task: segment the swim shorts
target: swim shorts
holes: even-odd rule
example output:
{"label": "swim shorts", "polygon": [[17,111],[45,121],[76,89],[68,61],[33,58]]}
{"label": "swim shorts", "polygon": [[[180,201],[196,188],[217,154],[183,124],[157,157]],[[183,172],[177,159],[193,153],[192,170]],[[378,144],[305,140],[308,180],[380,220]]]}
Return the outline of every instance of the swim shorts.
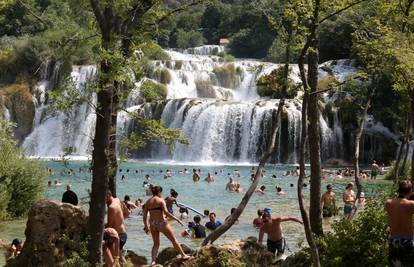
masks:
{"label": "swim shorts", "polygon": [[377,176],[377,172],[375,171],[371,171],[371,177],[376,177]]}
{"label": "swim shorts", "polygon": [[323,212],[322,214],[324,218],[331,217],[333,216],[333,213],[331,208],[323,207]]}
{"label": "swim shorts", "polygon": [[344,207],[344,214],[346,215],[351,214],[353,210],[353,206],[351,205],[345,204]]}
{"label": "swim shorts", "polygon": [[120,249],[122,250],[127,240],[127,233],[121,233],[117,236],[119,236],[120,244]]}
{"label": "swim shorts", "polygon": [[414,266],[414,242],[412,238],[391,238],[389,244],[389,260],[390,266],[399,266],[403,267]]}
{"label": "swim shorts", "polygon": [[273,253],[273,254],[277,253],[278,254],[283,254],[285,249],[285,240],[286,239],[282,238],[281,239],[277,241],[273,241],[269,239],[267,239],[267,249],[268,251]]}

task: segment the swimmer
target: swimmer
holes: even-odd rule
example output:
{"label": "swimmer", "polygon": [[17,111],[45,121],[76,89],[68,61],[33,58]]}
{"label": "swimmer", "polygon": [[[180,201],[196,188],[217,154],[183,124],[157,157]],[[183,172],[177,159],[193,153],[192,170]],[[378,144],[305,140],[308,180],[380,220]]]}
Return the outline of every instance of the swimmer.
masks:
{"label": "swimmer", "polygon": [[290,187],[294,187],[294,184],[290,184]]}
{"label": "swimmer", "polygon": [[356,198],[355,193],[353,190],[353,183],[348,183],[346,187],[346,191],[343,193],[344,211],[344,215],[346,219],[351,219],[352,217],[353,212],[355,204]]}
{"label": "swimmer", "polygon": [[289,170],[287,171],[282,175],[285,176],[290,176],[291,174],[291,172]]}
{"label": "swimmer", "polygon": [[234,182],[232,177],[230,175],[229,177],[229,182],[226,184],[226,188],[224,188],[228,191],[235,191],[236,187],[236,184]]}
{"label": "swimmer", "polygon": [[177,203],[178,191],[177,193],[174,189],[170,189],[170,196],[166,198],[165,199],[166,205],[168,212],[172,214],[174,213],[173,208],[173,204],[177,205],[176,206],[181,208]]}
{"label": "swimmer", "polygon": [[135,202],[135,206],[138,208],[142,206],[143,200],[143,198],[138,198]]}
{"label": "swimmer", "polygon": [[61,186],[61,182],[57,180],[54,180],[54,186]]}
{"label": "swimmer", "polygon": [[300,168],[301,167],[297,166],[295,171],[294,174],[295,176],[299,176],[300,174]]}
{"label": "swimmer", "polygon": [[207,183],[214,182],[214,176],[211,175],[209,171],[208,174],[206,178],[205,177],[205,181],[209,182]]}
{"label": "swimmer", "polygon": [[259,228],[261,227],[263,222],[262,221],[263,211],[262,209],[258,209],[257,214],[258,214],[258,218],[257,216],[253,221],[253,225],[255,228]]}
{"label": "swimmer", "polygon": [[255,175],[256,174],[251,174],[251,176],[250,180],[253,181],[254,181]]}
{"label": "swimmer", "polygon": [[22,247],[22,243],[19,239],[15,238],[12,242],[12,243],[8,249],[6,253],[6,260],[12,259],[16,257],[21,253]]}
{"label": "swimmer", "polygon": [[[153,196],[146,202],[143,215],[144,228],[145,234],[151,233],[153,241],[153,245],[151,253],[152,257],[152,263],[150,264],[155,264],[160,244],[160,233],[164,234],[172,243],[177,252],[181,255],[181,259],[186,260],[190,258],[189,256],[185,254],[181,246],[178,242],[174,235],[173,231],[167,220],[167,217],[173,219],[179,223],[184,226],[183,222],[173,215],[168,212],[166,204],[162,196],[162,187],[158,186],[152,187],[152,192]],[[148,221],[148,212],[151,218]]]}
{"label": "swimmer", "polygon": [[238,193],[239,193],[243,192],[243,188],[242,188],[240,183],[238,183],[237,182],[235,191]]}
{"label": "swimmer", "polygon": [[274,178],[276,178],[278,177],[274,174],[273,173],[272,178],[276,179]]}
{"label": "swimmer", "polygon": [[282,196],[285,195],[285,192],[283,192],[281,187],[276,187],[277,193],[278,196]]}
{"label": "swimmer", "polygon": [[266,187],[267,186],[263,185],[262,186],[254,192],[258,193],[265,194],[265,191]]}
{"label": "swimmer", "polygon": [[152,189],[153,185],[151,184],[149,184],[148,188],[146,190],[146,196],[148,196],[152,195]]}
{"label": "swimmer", "polygon": [[221,223],[222,222],[216,219],[216,214],[212,212],[212,213],[209,214],[209,220],[205,225],[206,228],[213,231],[218,227],[223,224]]}
{"label": "swimmer", "polygon": [[188,218],[188,213],[189,213],[187,208],[183,207],[180,207],[179,211],[180,215],[180,219],[183,220]]}
{"label": "swimmer", "polygon": [[198,182],[200,179],[200,175],[198,174],[196,169],[193,169],[193,180],[194,182]]}
{"label": "swimmer", "polygon": [[49,180],[47,183],[47,184],[50,188],[52,185],[52,181]]}

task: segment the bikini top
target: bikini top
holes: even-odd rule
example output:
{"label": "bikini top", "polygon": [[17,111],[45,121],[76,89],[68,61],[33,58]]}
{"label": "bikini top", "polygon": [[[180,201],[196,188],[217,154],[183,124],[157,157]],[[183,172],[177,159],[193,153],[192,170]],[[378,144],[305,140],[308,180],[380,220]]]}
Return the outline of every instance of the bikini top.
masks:
{"label": "bikini top", "polygon": [[158,210],[163,211],[163,207],[161,206],[159,207],[149,209],[151,208],[148,208],[148,211]]}

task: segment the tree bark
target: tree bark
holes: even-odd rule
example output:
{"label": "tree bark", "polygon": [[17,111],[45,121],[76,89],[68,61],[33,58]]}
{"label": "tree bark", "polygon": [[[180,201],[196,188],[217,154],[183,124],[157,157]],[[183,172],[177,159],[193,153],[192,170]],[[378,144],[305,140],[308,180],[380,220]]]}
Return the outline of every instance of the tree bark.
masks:
{"label": "tree bark", "polygon": [[[109,161],[107,153],[109,146],[109,140],[111,124],[112,104],[112,90],[110,81],[106,78],[101,78],[99,84],[101,89],[97,94],[98,106],[96,110],[97,116],[96,120],[95,135],[93,142],[94,149],[92,155],[92,186],[90,202],[88,226],[89,237],[88,248],[89,253],[87,258],[92,266],[96,266],[101,265],[102,253],[102,243],[105,215],[106,194],[108,190],[108,173]],[[111,70],[110,63],[105,60],[100,64],[102,74],[109,74]]]}
{"label": "tree bark", "polygon": [[321,176],[320,174],[321,170],[320,147],[320,125],[319,121],[320,117],[318,102],[319,97],[317,93],[318,81],[318,61],[319,57],[317,48],[318,44],[316,33],[311,39],[311,48],[308,53],[308,82],[310,90],[309,103],[307,110],[309,119],[308,134],[309,152],[311,169],[310,192],[310,212],[309,210],[311,228],[314,233],[318,235],[323,235],[322,221],[320,200],[321,196]]}
{"label": "tree bark", "polygon": [[110,143],[109,150],[109,158],[110,162],[109,171],[109,189],[114,197],[118,196],[117,195],[116,187],[116,178],[118,166],[117,155],[117,123],[119,100],[119,89],[117,83],[115,83],[113,96],[112,101],[113,109],[111,117]]}
{"label": "tree bark", "polygon": [[368,97],[367,102],[364,108],[361,116],[358,120],[358,126],[355,138],[355,143],[354,152],[355,150],[354,159],[354,166],[355,176],[354,176],[356,187],[357,185],[357,199],[359,199],[361,194],[362,188],[362,187],[359,176],[359,165],[360,145],[360,141],[364,129],[364,125],[366,117],[368,113],[368,110],[371,105],[371,102],[376,90],[376,85],[374,85],[374,87],[370,93]]}
{"label": "tree bark", "polygon": [[[408,137],[410,124],[409,122],[411,117],[406,114],[405,121],[405,131],[403,139],[398,151],[396,160],[394,165],[395,173],[393,179],[394,177],[394,182],[395,184],[398,180],[400,175],[401,175],[400,170],[401,170],[400,165],[401,160],[404,149],[405,149],[408,142]],[[407,158],[407,156],[404,157]]]}
{"label": "tree bark", "polygon": [[[414,124],[414,96],[413,94],[410,98],[410,114],[412,122],[412,127]],[[414,153],[412,153],[411,162],[411,182],[414,183]]]}
{"label": "tree bark", "polygon": [[299,206],[303,223],[304,225],[305,234],[311,253],[312,262],[314,267],[319,267],[320,265],[319,254],[318,249],[314,240],[313,235],[311,230],[309,218],[304,204],[303,192],[303,186],[305,174],[305,153],[307,134],[307,103],[309,95],[305,93],[302,104],[302,121],[301,123],[302,127],[301,132],[300,155],[299,159],[300,169],[300,174],[298,179],[297,190]]}

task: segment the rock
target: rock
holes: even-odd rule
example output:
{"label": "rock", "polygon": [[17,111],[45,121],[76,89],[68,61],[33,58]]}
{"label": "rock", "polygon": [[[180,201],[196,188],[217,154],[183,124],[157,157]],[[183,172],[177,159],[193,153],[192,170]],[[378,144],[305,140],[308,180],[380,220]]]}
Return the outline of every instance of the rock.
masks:
{"label": "rock", "polygon": [[128,250],[127,251],[127,255],[126,253],[125,259],[133,264],[134,267],[143,266],[147,265],[147,259],[146,257],[137,255],[134,251]]}
{"label": "rock", "polygon": [[25,233],[26,239],[21,254],[15,259],[9,262],[6,266],[56,266],[63,262],[70,253],[79,248],[79,244],[86,235],[86,229],[87,217],[85,213],[81,208],[70,204],[47,200],[41,200],[31,207],[29,213]]}
{"label": "rock", "polygon": [[[179,255],[177,251],[173,248],[171,247],[170,247],[163,249],[158,255],[156,261],[158,263],[163,265],[167,262],[170,261],[175,258]],[[194,249],[193,251],[191,248],[184,244],[181,244],[183,250],[186,254],[191,255],[194,253]]]}

